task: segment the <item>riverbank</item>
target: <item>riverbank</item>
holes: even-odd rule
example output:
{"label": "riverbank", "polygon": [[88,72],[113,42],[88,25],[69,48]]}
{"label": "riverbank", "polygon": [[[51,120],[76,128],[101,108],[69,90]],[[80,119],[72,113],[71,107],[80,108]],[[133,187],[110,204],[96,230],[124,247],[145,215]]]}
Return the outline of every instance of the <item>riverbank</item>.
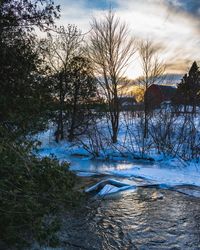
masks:
{"label": "riverbank", "polygon": [[200,186],[200,164],[195,161],[190,161],[186,162],[179,159],[167,156],[160,155],[160,157],[156,156],[153,161],[143,160],[136,160],[132,158],[128,157],[123,157],[116,153],[114,157],[108,160],[104,159],[94,159],[86,152],[80,147],[76,145],[68,144],[70,142],[64,141],[57,143],[53,141],[52,132],[48,130],[37,137],[38,140],[41,140],[41,145],[38,151],[38,155],[41,157],[53,155],[56,156],[59,161],[65,161],[70,162],[70,169],[80,176],[85,176],[102,175],[119,177],[124,178],[140,177],[146,179],[151,180],[155,184],[178,185],[193,185]]}

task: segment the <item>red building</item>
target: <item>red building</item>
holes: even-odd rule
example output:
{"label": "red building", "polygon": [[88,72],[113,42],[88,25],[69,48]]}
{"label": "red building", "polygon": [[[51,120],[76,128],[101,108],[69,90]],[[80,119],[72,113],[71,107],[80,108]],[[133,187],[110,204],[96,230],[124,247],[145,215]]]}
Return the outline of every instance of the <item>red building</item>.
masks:
{"label": "red building", "polygon": [[145,98],[147,98],[146,100],[150,109],[153,108],[159,107],[162,102],[167,101],[171,101],[171,100],[174,96],[176,92],[176,88],[171,86],[162,85],[152,84],[147,90],[145,94]]}

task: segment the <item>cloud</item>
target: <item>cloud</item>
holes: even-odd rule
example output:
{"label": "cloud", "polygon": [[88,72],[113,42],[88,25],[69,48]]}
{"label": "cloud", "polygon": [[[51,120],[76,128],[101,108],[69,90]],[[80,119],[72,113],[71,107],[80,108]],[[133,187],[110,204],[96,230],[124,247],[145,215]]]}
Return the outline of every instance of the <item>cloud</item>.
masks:
{"label": "cloud", "polygon": [[196,0],[167,0],[168,4],[172,7],[178,9],[176,10],[184,11],[191,14],[192,15],[198,16],[199,18],[200,14],[200,1]]}
{"label": "cloud", "polygon": [[[118,16],[129,25],[130,33],[135,37],[142,39],[151,39],[157,43],[161,43],[164,48],[161,58],[166,61],[168,66],[168,73],[184,73],[190,65],[192,61],[200,59],[200,22],[199,17],[200,1],[196,0],[114,0],[110,1],[106,0],[96,0],[92,1],[86,0],[78,0],[74,1],[70,0],[58,0],[58,5],[60,2],[62,8],[61,17],[59,24],[66,24],[71,23],[75,24],[85,32],[90,31],[90,21],[93,16],[97,17],[108,8],[110,3]],[[129,77],[135,77],[139,75],[141,71],[138,62],[134,61],[127,71]]]}

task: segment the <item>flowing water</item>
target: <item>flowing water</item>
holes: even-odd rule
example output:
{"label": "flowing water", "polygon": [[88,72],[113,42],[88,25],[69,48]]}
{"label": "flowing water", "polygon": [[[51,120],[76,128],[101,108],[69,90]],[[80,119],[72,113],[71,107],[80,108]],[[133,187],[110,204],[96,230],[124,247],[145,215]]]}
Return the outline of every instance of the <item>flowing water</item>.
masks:
{"label": "flowing water", "polygon": [[[151,250],[155,249],[162,250],[185,250],[189,249],[196,250],[200,249],[200,199],[196,193],[200,194],[200,188],[187,185],[174,187],[171,189],[163,189],[158,186],[150,185],[147,180],[139,178],[119,178],[111,176],[101,175],[102,171],[111,168],[122,169],[130,167],[128,163],[115,163],[97,162],[79,161],[75,159],[70,159],[72,163],[71,169],[83,176],[87,177],[80,177],[86,187],[103,179],[114,178],[129,184],[138,186],[134,192],[128,193],[121,193],[120,196],[94,198],[94,193],[86,204],[82,205],[78,210],[68,215],[63,219],[64,227],[60,236],[62,241],[62,249],[74,250],[79,249],[86,249],[90,250],[95,249],[109,250],[118,249],[126,250],[130,249],[147,250]],[[90,172],[95,175],[88,177]],[[139,165],[145,164],[140,162]]]}
{"label": "flowing water", "polygon": [[120,161],[112,162],[89,160],[79,156],[70,156],[66,154],[67,150],[67,145],[54,145],[47,141],[45,146],[41,149],[40,156],[49,155],[53,153],[59,160],[69,161],[71,164],[70,169],[76,173],[80,178],[79,188],[82,187],[87,188],[103,180],[113,179],[135,187],[131,192],[119,192],[113,195],[98,196],[99,189],[90,194],[87,203],[73,211],[66,213],[63,219],[63,227],[60,233],[61,245],[60,250],[94,249],[105,250],[136,250],[134,249],[143,250],[200,250],[200,172],[193,170],[178,169],[176,162],[172,167],[166,161],[163,166],[159,163],[139,161],[132,162]]}
{"label": "flowing water", "polygon": [[[116,199],[90,201],[88,205],[80,210],[72,216],[65,219],[65,232],[62,236],[64,249],[103,249],[107,250],[112,249],[138,249],[142,250],[153,249],[193,249],[195,250],[200,249],[200,201],[196,198],[184,195],[180,193],[167,190],[159,190],[151,188],[139,188],[135,193]],[[163,198],[158,198],[160,193],[162,193]]]}

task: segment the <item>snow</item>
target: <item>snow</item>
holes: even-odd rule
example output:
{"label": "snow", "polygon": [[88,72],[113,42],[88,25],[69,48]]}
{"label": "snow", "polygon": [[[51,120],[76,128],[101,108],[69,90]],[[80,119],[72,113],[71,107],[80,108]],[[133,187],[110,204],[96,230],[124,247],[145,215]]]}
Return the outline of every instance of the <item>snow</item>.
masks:
{"label": "snow", "polygon": [[103,197],[103,198],[108,195],[113,195],[117,193],[124,193],[126,190],[126,193],[134,192],[136,189],[136,187],[132,185],[122,182],[112,179],[108,179],[101,181],[94,185],[86,189],[85,192],[91,192],[96,191],[97,193],[98,191],[97,196]]}
{"label": "snow", "polygon": [[112,185],[107,184],[107,186],[106,184],[98,194],[100,196],[104,196],[108,194],[111,194],[126,190],[130,188],[129,186],[126,186],[119,188]]}
{"label": "snow", "polygon": [[89,192],[96,191],[101,188],[107,185],[118,187],[118,188],[130,186],[130,185],[127,184],[120,181],[118,181],[114,179],[105,179],[107,180],[103,180],[92,186],[86,189],[85,192]]}
{"label": "snow", "polygon": [[193,187],[192,188],[190,187],[185,187],[179,186],[181,187],[176,188],[176,192],[177,191],[184,194],[198,198],[200,198],[200,189],[197,189]]}
{"label": "snow", "polygon": [[106,184],[101,190],[98,194],[98,195],[103,196],[107,194],[112,193],[118,192],[120,188],[118,188],[112,185],[108,184]]}
{"label": "snow", "polygon": [[[41,147],[39,153],[42,156],[53,154],[60,160],[65,160],[66,155],[83,157],[86,159],[94,158],[94,155],[97,159],[104,160],[118,160],[139,158],[143,157],[147,159],[151,159],[157,161],[167,160],[167,157],[172,160],[176,151],[180,149],[188,151],[188,147],[184,148],[184,143],[181,147],[180,144],[179,139],[176,134],[179,130],[179,128],[184,122],[184,117],[182,116],[172,118],[172,123],[170,126],[174,129],[172,130],[173,138],[166,142],[169,146],[173,145],[174,149],[170,152],[162,151],[162,149],[158,150],[158,146],[151,137],[145,142],[146,151],[142,153],[142,136],[141,131],[142,129],[141,118],[132,117],[129,113],[125,112],[120,115],[120,124],[118,136],[118,142],[114,144],[111,143],[110,138],[110,132],[105,118],[102,118],[97,121],[96,127],[92,128],[91,129],[90,135],[85,135],[79,138],[75,142],[71,143],[66,140],[56,143],[54,140],[55,125],[51,124],[48,130],[42,133],[40,133],[34,138],[41,141]],[[158,122],[158,125],[154,126],[154,129],[159,131],[163,129],[164,131],[158,133],[164,134],[168,125],[164,124],[165,121],[160,120],[160,116],[159,111],[155,111],[155,116],[148,122],[153,124]],[[194,120],[194,124],[197,130],[200,131],[200,120],[198,116]],[[92,132],[98,133],[98,136],[95,134],[95,138],[91,142]],[[183,162],[179,156],[178,160]]]}
{"label": "snow", "polygon": [[99,174],[91,172],[84,172],[82,171],[78,172],[77,170],[76,174],[77,176],[84,177],[89,177],[99,175]]}
{"label": "snow", "polygon": [[[37,135],[36,139],[42,142],[37,155],[41,157],[54,155],[61,161],[67,161],[71,163],[70,168],[72,171],[76,172],[78,176],[86,177],[90,177],[98,175],[104,175],[110,177],[123,178],[126,180],[133,180],[136,178],[140,178],[144,180],[144,186],[148,183],[159,185],[162,187],[169,188],[179,185],[191,185],[200,187],[200,163],[194,160],[192,160],[185,162],[179,158],[156,152],[156,149],[152,149],[147,153],[147,158],[151,158],[155,161],[134,160],[133,156],[140,155],[139,147],[137,144],[137,140],[133,142],[131,138],[126,138],[126,132],[124,123],[120,123],[119,140],[117,144],[113,145],[106,140],[108,136],[108,132],[104,126],[101,131],[104,135],[103,148],[100,149],[98,159],[93,159],[91,154],[85,149],[81,143],[69,143],[68,141],[64,140],[58,143],[54,142],[54,129],[53,125],[46,131]],[[126,183],[119,184],[112,180],[112,181],[102,186],[99,195],[105,194],[106,192],[113,193],[122,191],[123,187],[128,185],[130,188],[130,185]],[[135,122],[131,128],[133,133],[136,129],[136,125]],[[196,119],[196,125],[199,129],[199,119]],[[83,138],[85,144],[89,143],[87,138]],[[196,192],[197,196],[200,191],[197,190]],[[184,191],[190,193],[193,191]],[[181,118],[176,121],[180,122]],[[99,182],[96,187],[98,189]],[[100,122],[103,123],[104,119]],[[137,123],[137,118],[135,118],[135,119]]]}
{"label": "snow", "polygon": [[200,165],[197,163],[191,161],[187,163],[186,167],[179,159],[167,157],[157,156],[154,157],[155,162],[139,161],[133,161],[130,159],[125,160],[127,161],[122,161],[120,157],[115,159],[115,161],[107,161],[93,160],[81,149],[76,150],[82,157],[73,156],[71,152],[74,154],[75,150],[71,151],[70,146],[68,142],[63,141],[63,142],[58,144],[53,142],[51,142],[46,145],[42,146],[38,153],[42,157],[47,156],[54,155],[61,161],[66,161],[71,162],[71,170],[76,171],[79,176],[91,176],[99,174],[109,175],[127,178],[140,177],[152,181],[157,184],[180,185],[186,184],[200,186]]}
{"label": "snow", "polygon": [[188,168],[177,168],[173,169],[170,167],[165,166],[167,167],[165,168],[153,168],[155,167],[150,168],[146,168],[144,167],[140,168],[136,168],[124,170],[114,170],[107,172],[110,174],[117,176],[129,178],[138,177],[146,179],[151,181],[151,183],[158,184],[166,184],[170,186],[181,185],[186,185],[184,184],[200,186],[200,171],[195,171],[194,169]]}

